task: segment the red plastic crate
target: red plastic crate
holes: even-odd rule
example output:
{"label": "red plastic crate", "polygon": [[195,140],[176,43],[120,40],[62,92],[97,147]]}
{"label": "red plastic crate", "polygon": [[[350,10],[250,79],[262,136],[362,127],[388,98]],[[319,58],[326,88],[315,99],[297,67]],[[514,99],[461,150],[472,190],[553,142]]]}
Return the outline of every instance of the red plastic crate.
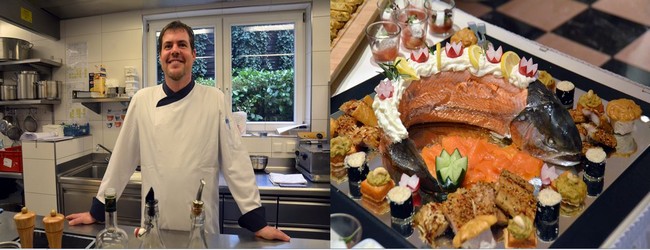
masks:
{"label": "red plastic crate", "polygon": [[21,173],[23,172],[22,155],[22,146],[14,146],[16,147],[11,147],[0,150],[0,172],[16,172]]}

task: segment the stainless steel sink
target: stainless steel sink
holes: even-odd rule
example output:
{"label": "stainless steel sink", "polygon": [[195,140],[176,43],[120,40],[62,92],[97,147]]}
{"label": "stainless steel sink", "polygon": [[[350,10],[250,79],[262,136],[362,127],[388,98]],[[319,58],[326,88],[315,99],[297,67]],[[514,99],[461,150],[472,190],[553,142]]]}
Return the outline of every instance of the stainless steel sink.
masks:
{"label": "stainless steel sink", "polygon": [[84,167],[80,168],[76,171],[74,171],[68,174],[68,176],[82,178],[98,179],[102,179],[105,173],[107,168],[107,164],[96,163],[92,163]]}
{"label": "stainless steel sink", "polygon": [[[107,168],[107,163],[95,161],[81,162],[58,175],[59,187],[58,193],[59,209],[63,214],[67,214],[85,212],[89,209],[93,199],[97,194],[100,185]],[[141,192],[141,181],[133,181],[128,183],[118,201],[118,223],[124,225],[139,226],[140,222]]]}

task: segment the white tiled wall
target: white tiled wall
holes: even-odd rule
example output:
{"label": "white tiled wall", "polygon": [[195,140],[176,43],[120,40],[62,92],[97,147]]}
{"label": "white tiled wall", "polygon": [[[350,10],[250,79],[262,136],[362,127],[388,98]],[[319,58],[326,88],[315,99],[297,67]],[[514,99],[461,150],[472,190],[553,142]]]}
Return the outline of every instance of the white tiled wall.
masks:
{"label": "white tiled wall", "polygon": [[[190,6],[181,8],[135,11],[67,20],[61,21],[61,41],[52,41],[6,23],[0,22],[0,36],[18,37],[34,43],[34,55],[43,58],[63,59],[64,66],[55,70],[53,79],[65,81],[66,77],[66,45],[77,42],[86,42],[88,47],[87,71],[95,71],[95,65],[103,64],[107,69],[109,78],[115,78],[122,82],[124,66],[135,66],[141,81],[143,60],[142,55],[142,14],[163,13],[173,11],[250,6],[264,6],[272,4],[311,2],[307,0],[258,0],[256,1],[236,1],[211,4],[206,6]],[[312,131],[327,131],[328,122],[329,92],[328,66],[329,62],[329,1],[313,0],[311,12],[311,49],[306,52],[312,60],[306,64],[312,69],[307,76],[311,81],[308,99],[312,101],[310,110]],[[94,144],[100,143],[112,149],[120,128],[106,128],[106,114],[109,109],[113,110],[125,108],[121,103],[102,103],[102,114],[96,114],[77,103],[71,103],[71,86],[65,82],[61,104],[54,107],[54,124],[69,121],[70,109],[85,109],[87,118],[90,123]],[[249,151],[283,157],[293,157],[293,155],[273,151],[272,144],[261,141],[248,144],[255,147]],[[41,124],[51,124],[52,114],[45,108],[41,108],[38,119]],[[5,138],[5,142],[9,145],[9,140]],[[262,140],[257,138],[248,140]],[[269,146],[263,148],[259,145]]]}

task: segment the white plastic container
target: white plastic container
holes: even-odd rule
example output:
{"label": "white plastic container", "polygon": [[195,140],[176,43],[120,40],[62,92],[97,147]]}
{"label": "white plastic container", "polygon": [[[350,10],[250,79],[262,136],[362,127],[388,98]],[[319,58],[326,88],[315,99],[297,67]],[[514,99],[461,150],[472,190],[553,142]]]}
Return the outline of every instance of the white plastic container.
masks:
{"label": "white plastic container", "polygon": [[137,76],[137,74],[136,70],[134,66],[125,66],[124,68],[124,72],[125,76]]}
{"label": "white plastic container", "polygon": [[62,125],[43,125],[43,132],[50,132],[55,134],[55,136],[64,136],[64,129]]}

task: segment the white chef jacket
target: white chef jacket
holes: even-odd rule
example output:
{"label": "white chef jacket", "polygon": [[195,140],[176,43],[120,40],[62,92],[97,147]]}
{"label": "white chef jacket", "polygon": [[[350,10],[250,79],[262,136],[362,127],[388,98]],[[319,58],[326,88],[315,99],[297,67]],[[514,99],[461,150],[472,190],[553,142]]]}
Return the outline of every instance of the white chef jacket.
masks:
{"label": "white chef jacket", "polygon": [[[137,165],[141,165],[142,183],[142,197],[153,187],[160,211],[158,223],[162,229],[189,230],[191,225],[190,216],[191,203],[196,197],[200,179],[204,179],[206,184],[203,190],[204,212],[206,216],[205,228],[208,233],[219,233],[218,207],[219,187],[219,171],[223,171],[223,175],[242,215],[261,206],[260,198],[253,171],[247,150],[242,146],[238,129],[234,123],[223,93],[216,88],[191,83],[195,86],[184,98],[163,106],[156,107],[158,102],[166,96],[162,84],[142,89],[132,96],[124,122],[116,142],[112,156],[96,197],[100,201],[104,203],[103,191],[111,187],[116,189],[119,198]],[[144,219],[145,198],[142,202],[142,218]]]}

